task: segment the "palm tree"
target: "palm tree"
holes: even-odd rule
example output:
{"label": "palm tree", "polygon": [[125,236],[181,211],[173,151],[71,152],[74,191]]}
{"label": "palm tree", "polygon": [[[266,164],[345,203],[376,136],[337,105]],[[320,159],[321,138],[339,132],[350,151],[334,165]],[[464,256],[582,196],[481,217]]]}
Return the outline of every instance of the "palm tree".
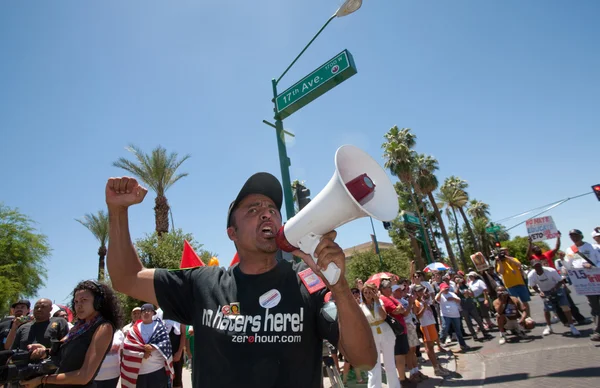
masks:
{"label": "palm tree", "polygon": [[480,218],[484,219],[489,221],[490,212],[489,205],[481,201],[473,199],[469,202],[469,206],[467,210],[468,215],[473,219]]}
{"label": "palm tree", "polygon": [[103,282],[105,275],[105,259],[107,252],[107,247],[106,247],[109,235],[109,220],[107,212],[101,209],[97,214],[85,214],[83,220],[77,219],[75,220],[87,228],[101,244],[98,250],[99,259],[98,272],[98,280]]}
{"label": "palm tree", "polygon": [[[387,141],[381,145],[384,150],[385,167],[389,169],[391,173],[395,175],[406,185],[414,203],[422,229],[426,230],[424,225],[422,216],[416,199],[414,195],[414,170],[416,153],[413,149],[416,144],[416,136],[412,133],[410,128],[403,128],[400,130],[397,126],[393,126],[384,136]],[[429,239],[424,232],[424,239],[429,256],[433,258]],[[424,263],[416,263],[420,268],[424,268]]]}
{"label": "palm tree", "polygon": [[[446,208],[446,214],[449,220],[454,220],[455,226],[455,233],[460,253],[461,259],[464,269],[468,268],[460,240],[460,235],[458,221],[456,214],[456,208],[460,208],[467,203],[467,198],[465,194],[462,190],[458,189],[451,185],[446,185],[447,178],[443,186],[441,186],[439,191],[436,195],[438,202],[438,208]],[[454,217],[450,216],[452,211]]]}
{"label": "palm tree", "polygon": [[487,231],[488,224],[489,220],[483,217],[476,217],[472,219],[473,228],[474,232],[477,237],[479,241],[479,244],[483,252],[482,253],[488,258],[491,252],[490,248],[494,239],[493,235],[490,235]]}
{"label": "palm tree", "polygon": [[438,170],[439,166],[438,162],[434,157],[427,155],[419,155],[417,159],[417,177],[416,181],[420,191],[427,196],[433,208],[436,217],[440,226],[441,231],[452,266],[456,269],[458,268],[456,260],[445,226],[441,213],[433,195],[433,192],[438,188],[439,184],[438,180],[434,172]]}
{"label": "palm tree", "polygon": [[474,247],[476,251],[480,249],[479,248],[469,221],[464,210],[464,206],[468,203],[468,194],[466,190],[468,187],[468,183],[460,178],[455,176],[447,177],[444,183],[445,186],[450,186],[459,191],[463,194],[465,201],[459,206],[453,206],[453,209],[458,209],[463,219],[464,223]]}
{"label": "palm tree", "polygon": [[135,155],[137,163],[120,157],[112,166],[121,168],[129,172],[155,191],[156,194],[154,212],[155,210],[155,229],[159,236],[169,231],[169,212],[170,208],[165,194],[168,189],[180,179],[188,175],[188,173],[184,173],[176,174],[177,169],[191,156],[187,155],[178,160],[178,154],[174,152],[167,154],[166,149],[161,146],[156,147],[151,154],[146,154],[133,144],[125,148]]}

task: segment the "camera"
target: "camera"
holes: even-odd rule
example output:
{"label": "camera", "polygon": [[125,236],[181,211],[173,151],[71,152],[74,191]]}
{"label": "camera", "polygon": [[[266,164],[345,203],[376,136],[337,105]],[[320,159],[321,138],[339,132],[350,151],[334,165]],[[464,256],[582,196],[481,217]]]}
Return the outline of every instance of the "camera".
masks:
{"label": "camera", "polygon": [[[58,369],[58,365],[50,358],[42,360],[30,360],[31,352],[20,350],[7,350],[5,351],[0,351],[0,385],[9,385],[24,380],[28,380],[37,377],[54,373]],[[54,351],[55,346],[52,347]]]}

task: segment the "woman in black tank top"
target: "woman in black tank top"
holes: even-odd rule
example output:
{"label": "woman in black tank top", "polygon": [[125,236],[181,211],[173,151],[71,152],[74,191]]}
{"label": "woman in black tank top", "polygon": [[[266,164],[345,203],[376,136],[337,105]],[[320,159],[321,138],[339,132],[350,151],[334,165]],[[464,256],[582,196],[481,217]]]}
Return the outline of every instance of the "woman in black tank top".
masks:
{"label": "woman in black tank top", "polygon": [[[40,385],[56,388],[63,386],[71,388],[80,387],[95,387],[94,379],[106,355],[111,347],[115,328],[121,326],[121,312],[119,303],[112,289],[105,285],[92,280],[79,282],[73,292],[72,310],[77,314],[77,323],[61,341],[60,349],[51,355],[51,359],[59,366],[55,374],[35,378],[20,383],[27,388],[34,388]],[[33,350],[31,358],[47,358],[50,354],[50,350],[41,345],[29,345]]]}

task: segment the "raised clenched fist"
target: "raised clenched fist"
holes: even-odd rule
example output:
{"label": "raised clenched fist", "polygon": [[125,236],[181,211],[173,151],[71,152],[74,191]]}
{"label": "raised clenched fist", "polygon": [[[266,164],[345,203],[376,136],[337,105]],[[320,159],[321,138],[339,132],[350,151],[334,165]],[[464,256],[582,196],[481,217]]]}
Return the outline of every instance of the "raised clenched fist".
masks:
{"label": "raised clenched fist", "polygon": [[127,177],[120,177],[118,178],[110,178],[107,183],[105,191],[106,198],[106,202],[109,208],[128,208],[128,207],[142,202],[147,193],[147,189],[140,185],[135,178]]}

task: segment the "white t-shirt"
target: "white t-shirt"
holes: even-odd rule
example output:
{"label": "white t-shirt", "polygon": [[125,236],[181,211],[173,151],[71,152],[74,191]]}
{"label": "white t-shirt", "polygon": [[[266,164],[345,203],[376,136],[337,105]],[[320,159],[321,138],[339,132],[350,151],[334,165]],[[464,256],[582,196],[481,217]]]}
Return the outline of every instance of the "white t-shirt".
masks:
{"label": "white t-shirt", "polygon": [[[101,381],[114,379],[120,377],[120,351],[123,345],[124,338],[124,334],[121,330],[117,330],[114,334],[113,339],[111,350],[109,352],[106,356],[95,379],[97,381]],[[112,348],[116,346],[120,349],[118,349],[113,353]]]}
{"label": "white t-shirt", "polygon": [[[587,263],[587,261],[577,254],[573,252],[572,248],[570,247],[565,250],[565,266],[569,269],[583,268],[584,263]],[[584,254],[590,261],[596,265],[596,267],[600,267],[600,252],[594,248],[591,244],[585,242],[582,246],[578,247],[578,251]]]}
{"label": "white t-shirt", "polygon": [[469,284],[469,288],[473,293],[475,298],[479,298],[487,288],[487,287],[484,281],[480,279],[477,279]]}
{"label": "white t-shirt", "polygon": [[461,302],[450,301],[452,300],[447,299],[451,297],[458,299],[460,298],[456,294],[452,292],[442,293],[439,300],[440,304],[440,308],[441,316],[445,317],[454,318],[460,318],[460,311],[459,307]]}
{"label": "white t-shirt", "polygon": [[171,333],[171,329],[174,329],[174,334],[176,335],[180,335],[181,333],[180,327],[180,323],[172,320],[166,319],[162,321],[165,326],[167,333]]}
{"label": "white t-shirt", "polygon": [[[423,313],[419,319],[420,325],[423,327],[431,325],[435,325],[435,319],[432,311],[430,306],[426,303],[424,304],[428,307],[426,307]],[[418,307],[419,310],[424,303],[419,301],[415,301],[415,303]]]}
{"label": "white t-shirt", "polygon": [[428,290],[430,294],[434,294],[435,292],[433,287],[429,282],[423,281],[419,284],[421,285],[427,289],[429,289]]}
{"label": "white t-shirt", "polygon": [[543,274],[539,275],[535,270],[531,270],[528,275],[528,283],[530,287],[538,286],[541,291],[545,293],[551,291],[556,285],[562,281],[562,277],[560,275],[555,269],[548,267],[543,267]]}

